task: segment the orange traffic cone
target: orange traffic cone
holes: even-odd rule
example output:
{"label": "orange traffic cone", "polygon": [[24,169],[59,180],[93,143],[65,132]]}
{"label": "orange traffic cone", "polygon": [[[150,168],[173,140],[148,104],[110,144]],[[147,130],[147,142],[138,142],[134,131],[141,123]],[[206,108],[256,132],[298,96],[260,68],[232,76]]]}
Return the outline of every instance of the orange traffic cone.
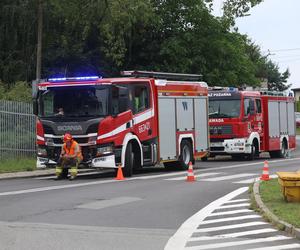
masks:
{"label": "orange traffic cone", "polygon": [[189,162],[189,165],[187,177],[186,181],[189,182],[194,182],[196,179],[193,172],[193,166],[191,162]]}
{"label": "orange traffic cone", "polygon": [[260,180],[262,180],[266,181],[270,180],[269,173],[268,161],[265,161],[264,163],[263,172],[260,178]]}
{"label": "orange traffic cone", "polygon": [[118,167],[117,175],[115,179],[116,180],[125,180],[124,175],[123,177],[122,167],[120,164]]}

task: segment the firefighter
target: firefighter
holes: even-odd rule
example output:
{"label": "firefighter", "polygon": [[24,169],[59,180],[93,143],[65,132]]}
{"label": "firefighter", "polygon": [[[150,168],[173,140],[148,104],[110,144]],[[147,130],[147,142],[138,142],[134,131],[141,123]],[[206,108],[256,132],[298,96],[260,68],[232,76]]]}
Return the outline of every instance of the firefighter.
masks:
{"label": "firefighter", "polygon": [[63,138],[64,143],[62,147],[60,156],[57,167],[56,168],[56,178],[57,180],[62,179],[64,171],[67,171],[66,174],[67,176],[68,171],[67,168],[70,168],[70,175],[69,180],[73,180],[77,177],[78,166],[82,160],[83,159],[80,147],[78,143],[74,140],[71,134],[67,133],[66,133]]}

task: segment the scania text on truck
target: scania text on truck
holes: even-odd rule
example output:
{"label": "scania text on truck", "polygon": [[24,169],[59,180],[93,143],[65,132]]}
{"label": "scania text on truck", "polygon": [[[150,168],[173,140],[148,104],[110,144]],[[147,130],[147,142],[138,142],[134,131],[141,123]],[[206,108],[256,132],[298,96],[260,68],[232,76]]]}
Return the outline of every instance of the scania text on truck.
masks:
{"label": "scania text on truck", "polygon": [[296,147],[294,98],[291,96],[287,96],[282,93],[266,91],[240,91],[235,88],[211,88],[209,91],[209,115],[210,137],[210,156],[222,155],[226,154],[230,155],[234,158],[247,158],[251,160],[259,155],[260,152],[269,152],[271,157],[286,157],[288,150],[292,150]]}
{"label": "scania text on truck", "polygon": [[86,167],[97,168],[116,168],[121,164],[125,176],[132,176],[133,170],[146,166],[153,166],[162,163],[169,168],[187,168],[189,162],[206,155],[209,146],[208,123],[208,93],[207,84],[200,81],[200,75],[175,74],[169,73],[138,71],[127,71],[119,78],[78,77],[74,78],[55,78],[38,84],[38,90],[34,98],[34,112],[37,116],[36,132],[37,144],[37,167],[51,167],[57,164],[62,144],[62,135],[69,132],[82,148],[83,158],[83,163]]}

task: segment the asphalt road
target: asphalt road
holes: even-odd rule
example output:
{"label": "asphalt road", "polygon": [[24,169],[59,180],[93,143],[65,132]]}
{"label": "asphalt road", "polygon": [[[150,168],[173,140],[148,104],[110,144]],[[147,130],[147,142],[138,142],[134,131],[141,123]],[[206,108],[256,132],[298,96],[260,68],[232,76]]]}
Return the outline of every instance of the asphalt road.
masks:
{"label": "asphalt road", "polygon": [[123,181],[115,181],[110,170],[99,173],[84,174],[72,182],[66,180],[54,181],[53,177],[5,180],[0,181],[0,249],[128,249],[132,250],[143,249],[213,249],[269,249],[300,249],[300,241],[289,237],[266,223],[261,217],[249,208],[249,198],[247,190],[253,179],[261,176],[264,160],[269,160],[270,175],[274,175],[278,171],[294,171],[300,169],[300,151],[296,150],[289,159],[269,159],[267,154],[258,159],[250,162],[246,161],[233,161],[229,158],[210,160],[206,162],[197,162],[195,166],[196,182],[191,183],[185,182],[186,172],[169,172],[161,168],[154,168],[146,169]]}

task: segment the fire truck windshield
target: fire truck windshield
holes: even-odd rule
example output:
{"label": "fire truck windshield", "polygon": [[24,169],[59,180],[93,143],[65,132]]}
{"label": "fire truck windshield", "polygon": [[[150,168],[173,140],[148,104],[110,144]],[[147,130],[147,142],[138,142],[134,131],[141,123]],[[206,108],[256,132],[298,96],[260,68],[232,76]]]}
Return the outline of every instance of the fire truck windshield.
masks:
{"label": "fire truck windshield", "polygon": [[40,92],[38,100],[39,106],[39,116],[44,117],[97,117],[106,116],[108,113],[108,106],[109,88],[106,86],[77,86],[75,87],[53,87],[49,88],[45,91]]}
{"label": "fire truck windshield", "polygon": [[241,100],[239,99],[210,99],[209,102],[209,118],[236,118],[240,116],[240,104]]}

